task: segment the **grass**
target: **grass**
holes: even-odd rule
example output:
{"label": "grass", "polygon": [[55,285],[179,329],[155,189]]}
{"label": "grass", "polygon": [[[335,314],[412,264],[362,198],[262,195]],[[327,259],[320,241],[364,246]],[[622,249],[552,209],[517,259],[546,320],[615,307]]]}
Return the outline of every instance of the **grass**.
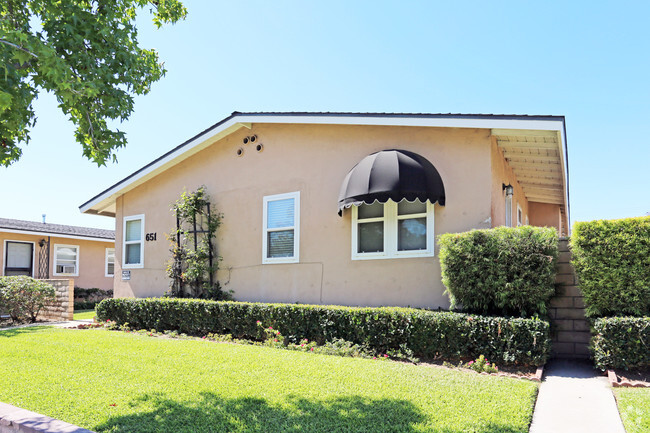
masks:
{"label": "grass", "polygon": [[67,421],[98,432],[328,432],[357,432],[528,433],[538,385],[527,381],[394,362],[321,355],[255,346],[220,343],[198,340],[175,340],[99,329],[87,330],[70,330],[45,327],[30,327],[0,332],[0,401]]}
{"label": "grass", "polygon": [[642,433],[650,431],[650,388],[616,388],[615,393],[621,417],[627,433]]}
{"label": "grass", "polygon": [[90,310],[76,310],[74,313],[74,320],[92,319],[94,318],[96,313],[94,309]]}

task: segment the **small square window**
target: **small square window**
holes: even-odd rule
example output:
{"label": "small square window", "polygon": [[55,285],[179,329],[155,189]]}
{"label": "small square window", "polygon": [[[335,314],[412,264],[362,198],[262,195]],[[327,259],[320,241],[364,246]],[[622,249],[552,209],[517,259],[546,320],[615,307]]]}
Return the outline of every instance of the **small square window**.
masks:
{"label": "small square window", "polygon": [[79,246],[75,245],[64,245],[54,244],[54,269],[53,276],[79,276]]}

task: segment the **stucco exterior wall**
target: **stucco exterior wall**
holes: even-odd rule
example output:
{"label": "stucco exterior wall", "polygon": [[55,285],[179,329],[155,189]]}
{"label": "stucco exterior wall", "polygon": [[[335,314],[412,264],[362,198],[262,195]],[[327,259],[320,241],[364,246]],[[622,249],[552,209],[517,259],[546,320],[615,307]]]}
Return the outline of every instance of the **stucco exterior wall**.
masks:
{"label": "stucco exterior wall", "polygon": [[[106,248],[114,248],[114,242],[107,242],[51,236],[49,252],[49,279],[70,279],[74,281],[74,286],[85,288],[99,288],[105,290],[113,289],[113,277],[105,277],[105,260]],[[60,276],[54,275],[54,244],[63,245],[74,245],[79,247],[79,276]],[[48,236],[31,234],[0,232],[0,275],[4,275],[5,263],[5,246],[7,241],[32,242],[34,246],[34,277],[38,277],[39,256],[40,248],[38,244],[41,239],[47,240]]]}
{"label": "stucco exterior wall", "polygon": [[[396,148],[417,152],[433,163],[442,177],[446,192],[446,206],[435,205],[435,235],[490,227],[492,174],[490,130],[375,126],[253,124],[251,129],[242,129],[119,197],[116,203],[116,261],[115,296],[160,296],[167,290],[169,283],[164,270],[169,257],[169,244],[164,235],[175,227],[175,220],[169,209],[184,190],[192,191],[205,184],[217,210],[224,213],[223,224],[217,232],[217,249],[223,260],[218,277],[225,290],[233,290],[236,300],[379,306],[388,305],[427,307],[448,307],[448,301],[441,281],[437,244],[435,257],[370,260],[351,260],[351,212],[347,209],[341,218],[337,214],[337,200],[340,186],[347,172],[366,155],[380,150]],[[300,191],[300,262],[296,264],[262,264],[263,196]],[[121,279],[123,217],[145,214],[145,233],[156,233],[156,240],[144,243],[144,268],[130,270],[130,280]],[[242,145],[242,139],[255,133],[265,148],[257,153],[253,145]],[[243,156],[237,157],[237,148],[244,148]]]}
{"label": "stucco exterior wall", "polygon": [[[526,225],[526,217],[528,214],[530,220],[530,211],[528,201],[512,169],[508,164],[504,157],[503,153],[498,147],[496,138],[492,137],[491,144],[491,166],[492,178],[491,189],[492,205],[491,209],[492,227],[505,226],[506,220],[505,192],[502,185],[512,185],[514,189],[512,203],[512,225],[517,227],[517,204],[522,208],[522,224]],[[533,221],[529,221],[531,225]]]}
{"label": "stucco exterior wall", "polygon": [[530,202],[530,207],[531,211],[530,222],[533,225],[538,226],[555,227],[561,234],[561,220],[560,205],[546,203]]}

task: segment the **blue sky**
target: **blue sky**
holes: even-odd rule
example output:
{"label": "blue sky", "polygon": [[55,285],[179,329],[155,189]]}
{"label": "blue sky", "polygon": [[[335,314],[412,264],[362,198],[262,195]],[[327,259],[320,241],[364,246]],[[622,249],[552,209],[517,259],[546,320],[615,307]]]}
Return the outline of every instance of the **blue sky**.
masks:
{"label": "blue sky", "polygon": [[118,127],[128,133],[129,145],[118,153],[119,163],[100,168],[81,157],[81,147],[74,140],[73,127],[58,110],[53,96],[42,94],[35,105],[38,121],[21,160],[8,168],[0,168],[0,217],[40,221],[42,213],[48,214],[47,222],[113,228],[113,219],[79,214],[79,205],[165,152],[235,111],[340,111],[566,115],[570,177],[571,215],[573,221],[640,216],[650,212],[650,55],[649,2],[593,1],[500,2],[330,1],[326,2],[252,1],[223,2],[187,1],[188,20],[156,31],[146,10],[139,17],[139,41],[143,47],[157,49],[168,70],[167,76],[153,86],[151,94],[138,98],[132,118]]}

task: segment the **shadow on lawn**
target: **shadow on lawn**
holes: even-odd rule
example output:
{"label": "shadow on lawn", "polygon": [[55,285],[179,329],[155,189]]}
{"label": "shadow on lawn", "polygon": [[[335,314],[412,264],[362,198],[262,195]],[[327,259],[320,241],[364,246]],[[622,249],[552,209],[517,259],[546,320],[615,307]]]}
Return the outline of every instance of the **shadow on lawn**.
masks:
{"label": "shadow on lawn", "polygon": [[38,325],[27,326],[16,328],[0,328],[0,337],[11,337],[23,334],[31,334],[45,331],[51,328],[46,324]]}
{"label": "shadow on lawn", "polygon": [[501,426],[490,426],[468,430],[466,425],[455,429],[427,429],[425,416],[410,402],[386,399],[372,399],[357,397],[343,397],[322,401],[314,401],[291,396],[280,406],[271,406],[262,398],[250,398],[224,399],[212,393],[202,393],[199,401],[181,403],[166,399],[158,395],[146,395],[133,402],[133,406],[153,405],[154,409],[133,414],[112,417],[106,422],[94,427],[99,432],[128,433],[169,432],[245,432],[266,433],[285,432],[289,433],[308,432],[332,433],[336,432],[401,433],[428,431],[443,433],[459,433],[469,431],[476,433],[523,433],[524,431]]}

